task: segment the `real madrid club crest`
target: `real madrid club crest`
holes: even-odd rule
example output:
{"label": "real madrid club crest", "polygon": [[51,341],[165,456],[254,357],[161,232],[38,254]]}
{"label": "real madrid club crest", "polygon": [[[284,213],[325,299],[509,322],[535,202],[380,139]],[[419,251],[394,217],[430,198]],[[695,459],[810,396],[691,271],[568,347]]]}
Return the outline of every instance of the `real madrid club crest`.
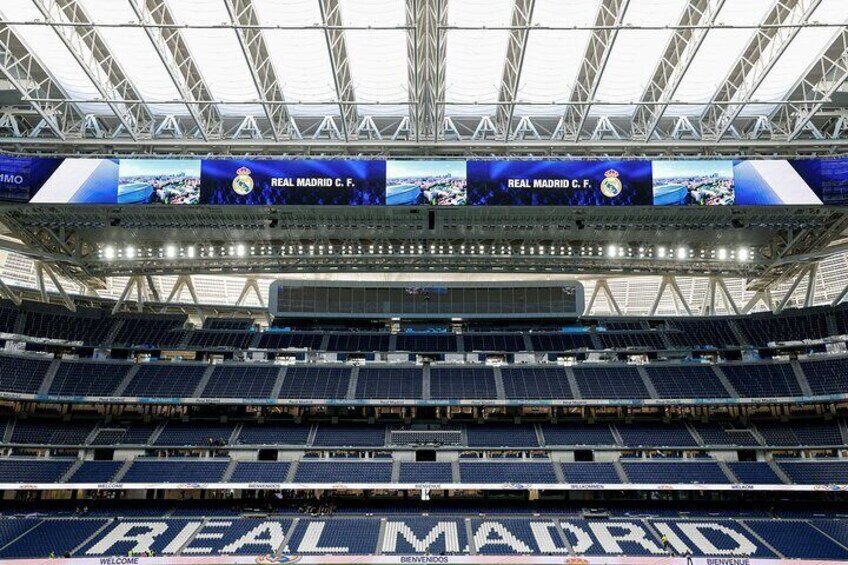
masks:
{"label": "real madrid club crest", "polygon": [[232,183],[233,191],[242,196],[249,194],[254,188],[254,181],[251,176],[251,170],[246,167],[240,167],[236,172],[236,176]]}
{"label": "real madrid club crest", "polygon": [[617,197],[622,192],[622,183],[619,178],[619,174],[615,169],[611,169],[604,172],[605,178],[601,181],[600,188],[603,195],[609,198]]}

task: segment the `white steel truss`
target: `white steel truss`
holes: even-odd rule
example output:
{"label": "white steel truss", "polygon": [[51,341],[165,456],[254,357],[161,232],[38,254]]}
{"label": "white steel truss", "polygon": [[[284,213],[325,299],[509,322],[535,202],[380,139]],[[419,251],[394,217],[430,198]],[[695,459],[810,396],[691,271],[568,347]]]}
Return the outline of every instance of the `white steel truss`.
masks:
{"label": "white steel truss", "polygon": [[[394,23],[374,25],[347,22],[339,0],[315,0],[317,19],[311,23],[268,22],[252,0],[222,0],[226,21],[207,23],[178,20],[172,11],[174,0],[114,0],[129,5],[136,19],[117,22],[86,12],[87,0],[29,0],[43,19],[8,18],[0,4],[0,70],[21,100],[0,109],[0,147],[22,151],[101,154],[124,153],[255,155],[267,154],[462,155],[570,156],[603,153],[624,157],[691,155],[826,155],[843,152],[848,142],[848,114],[837,102],[848,75],[848,14],[820,21],[824,0],[776,0],[759,24],[744,24],[719,19],[727,0],[688,0],[670,25],[631,23],[624,18],[642,0],[599,0],[591,23],[552,25],[534,18],[541,0],[510,0],[511,16],[500,25],[456,25],[450,21],[448,0],[397,0],[403,17]],[[357,55],[345,39],[350,29],[378,34],[404,32],[407,57],[407,102],[384,102],[394,109],[373,115],[363,108],[381,103],[356,97],[361,81],[352,62]],[[448,61],[464,54],[447,50],[447,36],[459,29],[506,35],[496,101],[453,102],[447,78]],[[588,31],[586,47],[566,96],[546,101],[523,101],[522,73],[535,33]],[[286,95],[287,82],[270,51],[269,36],[289,30],[308,30],[322,33],[329,58],[333,93],[324,100],[303,101]],[[657,61],[645,60],[653,69],[640,96],[627,103],[599,98],[599,88],[615,49],[625,49],[621,31],[650,30],[671,32]],[[186,37],[187,30],[229,30],[239,45],[236,56],[249,72],[258,97],[215,98]],[[146,100],[120,64],[102,28],[142,28],[180,97],[172,100]],[[703,112],[704,100],[677,99],[697,57],[705,55],[710,34],[719,30],[750,31],[745,47]],[[96,94],[72,96],[21,34],[34,25],[51,29],[94,87]],[[758,88],[774,74],[780,60],[806,28],[835,39],[805,67],[802,77],[790,77],[785,96],[756,99]],[[262,114],[238,115],[239,107],[261,107]],[[81,113],[77,108],[98,105],[106,111]],[[632,115],[605,109],[630,106]],[[339,115],[322,114],[327,106],[337,106]],[[769,107],[761,116],[755,113],[758,106]],[[452,105],[468,108],[458,115]]]}

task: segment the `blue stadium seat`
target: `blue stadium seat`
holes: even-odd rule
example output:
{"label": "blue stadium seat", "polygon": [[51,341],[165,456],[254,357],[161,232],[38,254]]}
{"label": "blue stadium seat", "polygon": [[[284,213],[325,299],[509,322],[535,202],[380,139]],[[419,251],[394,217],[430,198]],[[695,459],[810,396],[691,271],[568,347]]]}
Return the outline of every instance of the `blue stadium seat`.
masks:
{"label": "blue stadium seat", "polygon": [[223,424],[195,421],[186,423],[169,421],[155,440],[154,445],[179,447],[184,446],[204,446],[227,445],[234,429],[233,424]]}
{"label": "blue stadium seat", "polygon": [[848,559],[848,550],[840,546],[809,524],[801,521],[751,520],[744,520],[747,526],[784,556],[788,558],[828,559],[843,560]]}
{"label": "blue stadium seat", "polygon": [[7,459],[0,459],[0,483],[58,483],[62,477],[71,467],[75,461],[74,459],[43,459],[11,458]]}
{"label": "blue stadium seat", "polygon": [[838,447],[844,444],[837,422],[799,420],[791,422],[756,422],[756,428],[765,440],[768,446],[831,446]]}
{"label": "blue stadium seat", "polygon": [[106,483],[111,481],[123,464],[121,461],[84,461],[80,467],[70,476],[66,482],[71,483]]}
{"label": "blue stadium seat", "polygon": [[44,557],[52,553],[59,557],[73,551],[107,523],[105,519],[75,519],[45,520],[11,543],[0,549],[0,558],[33,558]]}
{"label": "blue stadium seat", "polygon": [[703,423],[693,422],[691,424],[706,446],[759,446],[760,444],[754,436],[749,428],[741,427],[738,424],[717,422]]}
{"label": "blue stadium seat", "polygon": [[659,424],[651,423],[638,423],[626,424],[618,423],[616,427],[622,439],[624,445],[630,447],[696,447],[698,443],[684,424],[680,423]]}
{"label": "blue stadium seat", "polygon": [[305,446],[310,432],[310,427],[303,425],[274,423],[270,422],[265,424],[245,424],[242,428],[236,440],[236,444],[247,445],[290,445]]}
{"label": "blue stadium seat", "polygon": [[825,460],[799,461],[779,460],[779,466],[794,484],[819,485],[837,484],[842,485],[848,484],[848,461],[840,460]]}
{"label": "blue stadium seat", "polygon": [[531,425],[519,425],[493,424],[472,425],[466,426],[467,444],[470,447],[538,447],[539,443],[535,428]]}

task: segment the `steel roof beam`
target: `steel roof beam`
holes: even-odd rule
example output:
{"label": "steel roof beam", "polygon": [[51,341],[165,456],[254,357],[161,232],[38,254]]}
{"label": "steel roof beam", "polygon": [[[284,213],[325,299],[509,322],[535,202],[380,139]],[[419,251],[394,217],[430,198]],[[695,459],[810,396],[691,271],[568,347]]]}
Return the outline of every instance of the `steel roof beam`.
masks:
{"label": "steel roof beam", "polygon": [[104,99],[117,98],[131,101],[125,104],[106,102],[119,121],[124,131],[134,140],[152,137],[153,118],[151,113],[114,56],[95,25],[77,0],[32,0],[35,5],[47,21],[52,22],[68,21],[79,25],[74,27],[54,26],[53,29]]}
{"label": "steel roof beam", "polygon": [[435,140],[443,138],[445,105],[440,102],[445,99],[446,37],[443,26],[447,24],[447,0],[406,0],[406,21],[408,29],[409,93],[410,106],[409,111],[413,129],[413,136],[416,141]]}
{"label": "steel roof beam", "polygon": [[781,106],[773,120],[774,138],[791,141],[796,139],[833,95],[848,79],[848,26],[845,26],[817,60],[809,68],[788,97],[789,104]]}
{"label": "steel roof beam", "polygon": [[[764,20],[764,24],[798,24],[791,27],[762,27],[757,30],[726,78],[716,92],[701,119],[702,139],[712,141],[717,141],[722,139],[782,55],[814,12],[822,0],[777,0]],[[716,102],[733,102],[720,105]]]}
{"label": "steel roof beam", "polygon": [[512,25],[514,29],[510,30],[498,99],[501,104],[496,108],[496,124],[504,139],[509,140],[519,83],[529,37],[529,30],[535,5],[535,0],[515,0],[512,16]]}
{"label": "steel roof beam", "polygon": [[277,141],[290,137],[290,119],[281,85],[276,72],[268,45],[261,30],[251,27],[259,24],[259,17],[252,0],[224,0],[232,22],[247,26],[238,29],[236,33],[256,89],[260,96],[265,115],[270,125],[272,137]]}
{"label": "steel roof beam", "polygon": [[[601,27],[591,33],[583,59],[570,98],[570,102],[581,103],[594,99],[609,57],[611,53],[630,0],[601,0],[595,19],[595,25]],[[590,107],[582,103],[581,105],[570,107],[563,117],[563,139],[570,141],[579,141]]]}
{"label": "steel roof beam", "polygon": [[[318,0],[327,44],[337,97],[340,102],[350,102],[355,101],[355,95],[351,70],[346,42],[345,32],[342,28],[343,22],[339,0]],[[341,122],[341,128],[345,141],[355,138],[358,124],[358,113],[355,106],[347,104],[340,104]]]}
{"label": "steel roof beam", "polygon": [[222,119],[216,106],[211,102],[212,97],[203,77],[192,57],[188,44],[182,36],[180,29],[176,27],[176,21],[165,0],[129,0],[130,5],[144,27],[146,33],[186,106],[202,139],[206,140],[222,137]]}
{"label": "steel roof beam", "polygon": [[[0,71],[44,122],[57,138],[63,141],[67,138],[63,127],[75,111],[65,102],[67,98],[59,86],[9,26],[0,22]],[[33,98],[44,98],[56,100],[55,102],[37,102]]]}
{"label": "steel roof beam", "polygon": [[689,0],[678,23],[680,27],[674,31],[647,87],[641,98],[641,105],[636,108],[632,124],[632,135],[634,139],[645,140],[652,138],[659,123],[705,39],[710,27],[692,27],[696,26],[713,26],[717,15],[723,6],[726,0]]}

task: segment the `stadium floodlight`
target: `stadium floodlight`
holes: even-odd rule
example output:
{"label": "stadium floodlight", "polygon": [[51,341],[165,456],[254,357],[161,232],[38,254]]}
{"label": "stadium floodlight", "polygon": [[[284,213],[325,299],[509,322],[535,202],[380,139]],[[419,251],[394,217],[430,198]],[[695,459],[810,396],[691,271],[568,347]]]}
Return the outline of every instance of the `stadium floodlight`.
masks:
{"label": "stadium floodlight", "polygon": [[172,259],[176,258],[177,254],[177,252],[176,247],[172,245],[168,245],[165,249],[165,254],[166,258],[171,259]]}
{"label": "stadium floodlight", "polygon": [[115,250],[113,246],[109,245],[105,247],[104,252],[104,256],[106,260],[113,260],[115,257]]}
{"label": "stadium floodlight", "polygon": [[718,259],[722,261],[727,260],[728,254],[727,249],[723,248],[719,248],[717,253]]}
{"label": "stadium floodlight", "polygon": [[667,256],[667,251],[665,247],[661,246],[657,248],[657,256],[661,259],[665,259]]}
{"label": "stadium floodlight", "polygon": [[737,256],[739,261],[742,262],[747,262],[749,258],[749,253],[747,249],[745,248],[740,248],[738,251]]}
{"label": "stadium floodlight", "polygon": [[124,253],[124,257],[129,260],[135,259],[136,255],[136,250],[135,248],[131,246],[127,246],[125,249]]}
{"label": "stadium floodlight", "polygon": [[679,247],[677,251],[676,256],[678,260],[682,260],[686,259],[688,254],[686,248],[682,247]]}
{"label": "stadium floodlight", "polygon": [[610,245],[608,248],[607,255],[610,257],[615,257],[616,255],[617,250],[615,245]]}
{"label": "stadium floodlight", "polygon": [[244,245],[242,244],[238,244],[235,249],[235,253],[237,257],[245,257],[246,253],[246,249]]}
{"label": "stadium floodlight", "polygon": [[196,253],[195,248],[194,246],[189,246],[186,250],[186,256],[189,258],[194,258]]}

